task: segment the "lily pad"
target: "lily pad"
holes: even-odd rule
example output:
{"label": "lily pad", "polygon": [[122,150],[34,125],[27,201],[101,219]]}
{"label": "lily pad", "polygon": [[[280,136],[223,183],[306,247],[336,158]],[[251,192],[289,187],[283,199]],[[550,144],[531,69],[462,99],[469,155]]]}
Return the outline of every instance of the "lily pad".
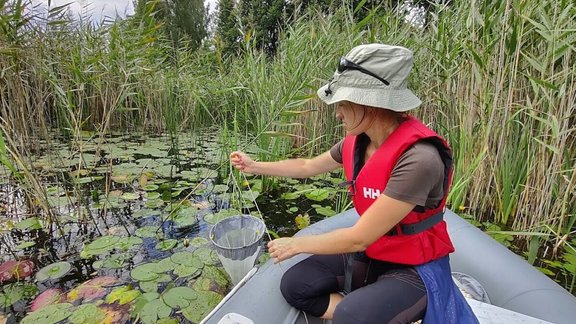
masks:
{"label": "lily pad", "polygon": [[197,217],[198,210],[195,208],[182,208],[176,212],[172,217],[172,220],[180,227],[184,227],[193,225],[197,223],[198,221]]}
{"label": "lily pad", "polygon": [[159,283],[157,281],[153,280],[151,281],[141,281],[138,283],[140,290],[141,290],[146,293],[157,292]]}
{"label": "lily pad", "polygon": [[122,174],[115,174],[111,176],[111,180],[117,183],[122,184],[127,184],[132,182],[133,180],[134,182],[135,177],[134,175]]}
{"label": "lily pad", "polygon": [[155,191],[159,189],[159,186],[155,184],[149,184],[143,187],[145,188],[142,188],[146,191]]}
{"label": "lily pad", "polygon": [[67,318],[72,315],[71,309],[74,305],[67,303],[58,303],[60,304],[49,305],[37,311],[30,313],[22,319],[21,324],[36,324],[40,323],[47,324],[54,324],[59,322]]}
{"label": "lily pad", "polygon": [[191,321],[195,323],[199,323],[222,299],[224,297],[214,292],[198,292],[198,298],[191,301],[190,305],[182,310],[184,317]]}
{"label": "lily pad", "polygon": [[161,260],[156,263],[157,264],[156,269],[156,273],[162,273],[170,271],[174,269],[177,264],[172,261],[170,257],[168,257],[166,258]]}
{"label": "lily pad", "polygon": [[126,285],[121,287],[116,288],[106,297],[105,301],[110,304],[117,301],[121,305],[127,304],[135,299],[140,295],[141,295],[140,291],[134,289],[130,286]]}
{"label": "lily pad", "polygon": [[69,273],[72,267],[70,263],[66,262],[58,262],[50,265],[46,266],[39,270],[39,271],[36,275],[36,279],[39,281],[44,281],[50,279],[57,279],[62,277]]}
{"label": "lily pad", "polygon": [[188,277],[193,278],[197,277],[201,274],[203,266],[200,261],[200,264],[196,266],[192,266],[182,265],[180,264],[175,266],[174,270],[174,274],[181,278]]}
{"label": "lily pad", "polygon": [[109,269],[120,269],[125,267],[127,261],[132,259],[134,257],[134,253],[122,253],[118,254],[114,254],[102,260],[95,261],[92,266],[96,269],[100,269],[102,268]]}
{"label": "lily pad", "polygon": [[34,270],[34,263],[30,260],[26,260],[18,261],[14,260],[10,260],[5,262],[0,265],[0,283],[2,283],[14,279],[18,280],[22,278],[25,278],[30,276]]}
{"label": "lily pad", "polygon": [[26,242],[22,242],[16,246],[14,247],[18,250],[23,250],[25,249],[36,245],[36,243],[32,241],[24,241]]}
{"label": "lily pad", "polygon": [[137,218],[144,218],[154,216],[158,216],[162,213],[160,211],[152,209],[151,209],[144,208],[137,211],[132,214],[132,217]]}
{"label": "lily pad", "polygon": [[260,194],[259,192],[253,190],[251,191],[243,191],[241,194],[244,201],[254,202]]}
{"label": "lily pad", "polygon": [[84,324],[99,323],[103,322],[106,317],[106,313],[94,304],[85,304],[77,307],[68,319],[70,323],[77,324]]}
{"label": "lily pad", "polygon": [[336,215],[336,211],[335,211],[329,206],[326,207],[323,206],[315,208],[315,211],[319,214],[324,216],[328,216],[328,217]]}
{"label": "lily pad", "polygon": [[183,265],[188,266],[200,266],[202,265],[202,261],[196,254],[196,252],[182,251],[180,252],[174,253],[170,258],[172,262]]}
{"label": "lily pad", "polygon": [[28,230],[41,229],[42,227],[37,217],[31,217],[18,222],[15,226],[16,228],[22,230]]}
{"label": "lily pad", "polygon": [[159,199],[155,199],[149,200],[145,202],[145,206],[148,208],[158,208],[163,206],[164,205],[164,201],[162,199],[158,198]]}
{"label": "lily pad", "polygon": [[140,317],[143,323],[150,324],[154,323],[160,319],[167,318],[172,313],[172,308],[167,305],[160,299],[155,299],[150,301],[144,305],[139,314]]}
{"label": "lily pad", "polygon": [[216,213],[211,213],[204,216],[204,221],[211,224],[215,224],[221,220],[222,220],[229,217],[236,216],[241,214],[240,212],[234,209],[225,209],[227,210],[222,210]]}
{"label": "lily pad", "polygon": [[90,176],[88,177],[77,177],[72,179],[72,181],[76,184],[84,184],[91,183],[91,182],[103,179],[104,178],[100,176],[96,176],[92,177]]}
{"label": "lily pad", "polygon": [[95,300],[105,296],[107,291],[107,287],[112,285],[118,282],[118,279],[108,276],[94,278],[83,283],[79,286],[71,290],[67,295],[68,301],[73,302],[80,299],[85,302]]}
{"label": "lily pad", "polygon": [[162,231],[158,230],[161,228],[158,226],[145,226],[139,228],[135,231],[135,235],[144,238],[148,238],[159,237],[162,235]]}
{"label": "lily pad", "polygon": [[154,263],[146,263],[136,267],[131,270],[130,274],[133,279],[137,281],[152,281],[158,278],[160,276],[155,272],[155,268],[156,264]]}
{"label": "lily pad", "polygon": [[[130,317],[130,311],[131,305],[127,304],[121,305],[117,303],[112,304],[104,304],[98,307],[105,313],[105,318],[99,323],[129,323]],[[93,323],[95,322],[90,322]]]}
{"label": "lily pad", "polygon": [[199,248],[193,252],[205,265],[215,265],[219,263],[219,259],[215,251],[211,249],[207,248]]}
{"label": "lily pad", "polygon": [[177,309],[184,308],[189,306],[191,301],[197,298],[197,292],[192,289],[188,287],[175,287],[170,289],[163,293],[161,297],[165,303],[167,305],[173,308]]}
{"label": "lily pad", "polygon": [[229,278],[221,269],[213,266],[205,266],[202,272],[202,276],[195,281],[192,287],[194,290],[201,291],[210,291],[218,293],[224,295],[228,292],[228,288],[230,283]]}
{"label": "lily pad", "polygon": [[149,200],[153,200],[157,199],[161,197],[161,194],[155,191],[147,191],[145,194],[145,198]]}
{"label": "lily pad", "polygon": [[31,304],[30,308],[32,312],[36,311],[44,307],[49,305],[59,303],[62,299],[63,295],[61,289],[51,288],[46,290],[36,297]]}
{"label": "lily pad", "polygon": [[169,239],[161,241],[160,242],[156,244],[155,248],[158,250],[163,251],[167,251],[173,248],[177,245],[178,241],[174,239]]}
{"label": "lily pad", "polygon": [[107,235],[108,236],[103,236],[88,244],[84,247],[83,252],[89,256],[97,255],[102,254],[108,252],[113,249],[115,244],[121,239],[117,236]]}
{"label": "lily pad", "polygon": [[209,242],[206,238],[200,237],[194,237],[190,242],[191,245],[195,247],[199,247],[205,245]]}
{"label": "lily pad", "polygon": [[145,292],[157,292],[159,284],[164,283],[172,282],[173,280],[171,276],[167,274],[163,273],[159,274],[157,278],[153,280],[149,281],[141,281],[137,284],[139,285],[141,290]]}
{"label": "lily pad", "polygon": [[132,313],[133,317],[134,317],[139,314],[146,304],[151,301],[158,299],[160,296],[158,293],[154,292],[148,292],[144,293],[138,297],[136,299],[134,303],[134,308]]}
{"label": "lily pad", "polygon": [[133,192],[127,192],[129,193],[125,193],[120,197],[124,200],[128,200],[128,201],[132,200],[136,200],[140,198],[138,194]]}
{"label": "lily pad", "polygon": [[315,189],[313,190],[308,192],[307,191],[305,195],[308,199],[316,201],[321,201],[325,200],[329,197],[330,193],[330,191],[326,189]]}
{"label": "lily pad", "polygon": [[130,237],[124,237],[120,238],[115,246],[115,248],[121,249],[126,251],[136,246],[142,245],[143,241],[140,237],[136,237],[132,236]]}
{"label": "lily pad", "polygon": [[299,214],[299,215],[295,217],[295,222],[297,226],[298,229],[302,229],[308,227],[310,224],[310,217],[307,212],[304,214]]}

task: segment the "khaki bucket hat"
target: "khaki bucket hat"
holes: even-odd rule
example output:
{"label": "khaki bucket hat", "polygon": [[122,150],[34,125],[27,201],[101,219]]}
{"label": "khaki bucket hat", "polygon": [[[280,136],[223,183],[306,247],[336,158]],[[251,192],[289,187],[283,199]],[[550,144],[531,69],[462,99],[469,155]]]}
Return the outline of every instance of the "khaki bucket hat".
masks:
{"label": "khaki bucket hat", "polygon": [[408,77],[413,65],[413,53],[404,47],[381,44],[366,44],[355,47],[341,59],[340,63],[330,82],[317,91],[319,98],[329,105],[342,101],[349,101],[354,103],[368,106],[388,109],[399,112],[403,112],[418,107],[422,101],[407,88]]}

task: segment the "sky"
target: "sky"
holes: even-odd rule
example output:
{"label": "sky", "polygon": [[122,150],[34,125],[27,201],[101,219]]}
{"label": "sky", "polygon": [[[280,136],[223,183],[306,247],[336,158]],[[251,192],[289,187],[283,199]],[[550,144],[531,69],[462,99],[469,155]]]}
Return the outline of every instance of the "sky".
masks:
{"label": "sky", "polygon": [[[133,0],[52,0],[51,3],[52,8],[70,3],[69,8],[74,18],[82,15],[87,16],[91,16],[92,21],[100,22],[105,17],[116,17],[117,14],[122,17],[133,14],[134,10],[133,4]],[[46,8],[48,7],[48,0],[32,0],[33,4],[38,4]],[[204,0],[205,4],[209,3],[212,10],[213,10],[218,0]]]}

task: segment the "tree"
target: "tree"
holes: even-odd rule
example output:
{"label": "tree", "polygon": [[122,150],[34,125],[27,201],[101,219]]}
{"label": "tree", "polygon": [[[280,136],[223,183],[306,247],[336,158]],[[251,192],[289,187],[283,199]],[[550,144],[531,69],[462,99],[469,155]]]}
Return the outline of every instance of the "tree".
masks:
{"label": "tree", "polygon": [[168,21],[169,31],[173,40],[188,39],[193,50],[200,47],[203,39],[207,36],[206,27],[206,14],[204,8],[204,0],[166,0],[169,10],[170,10],[169,15],[170,20]]}
{"label": "tree", "polygon": [[239,7],[241,22],[241,27],[245,33],[252,33],[252,38],[257,48],[266,52],[267,54],[272,55],[275,53],[280,32],[284,26],[286,19],[285,11],[287,7],[285,0],[242,0]]}
{"label": "tree", "polygon": [[225,55],[237,55],[240,51],[240,34],[239,27],[236,16],[235,0],[219,0],[218,5],[217,22],[216,37],[221,47],[221,52]]}
{"label": "tree", "polygon": [[135,5],[135,18],[145,17],[151,10],[155,11],[153,15],[157,22],[163,24],[164,31],[172,40],[176,42],[182,39],[188,40],[192,49],[197,49],[201,45],[202,41],[207,35],[206,26],[207,16],[204,7],[204,0],[136,0]]}

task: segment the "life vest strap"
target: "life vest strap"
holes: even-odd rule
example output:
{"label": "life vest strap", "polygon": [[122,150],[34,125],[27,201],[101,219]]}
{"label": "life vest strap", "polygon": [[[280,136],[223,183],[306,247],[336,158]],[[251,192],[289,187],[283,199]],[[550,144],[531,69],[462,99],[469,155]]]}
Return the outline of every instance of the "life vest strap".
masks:
{"label": "life vest strap", "polygon": [[[412,235],[420,233],[426,230],[431,228],[443,220],[444,211],[433,215],[419,222],[408,224],[399,224],[402,235]],[[398,235],[397,227],[394,227],[391,231],[386,234],[388,235]]]}

